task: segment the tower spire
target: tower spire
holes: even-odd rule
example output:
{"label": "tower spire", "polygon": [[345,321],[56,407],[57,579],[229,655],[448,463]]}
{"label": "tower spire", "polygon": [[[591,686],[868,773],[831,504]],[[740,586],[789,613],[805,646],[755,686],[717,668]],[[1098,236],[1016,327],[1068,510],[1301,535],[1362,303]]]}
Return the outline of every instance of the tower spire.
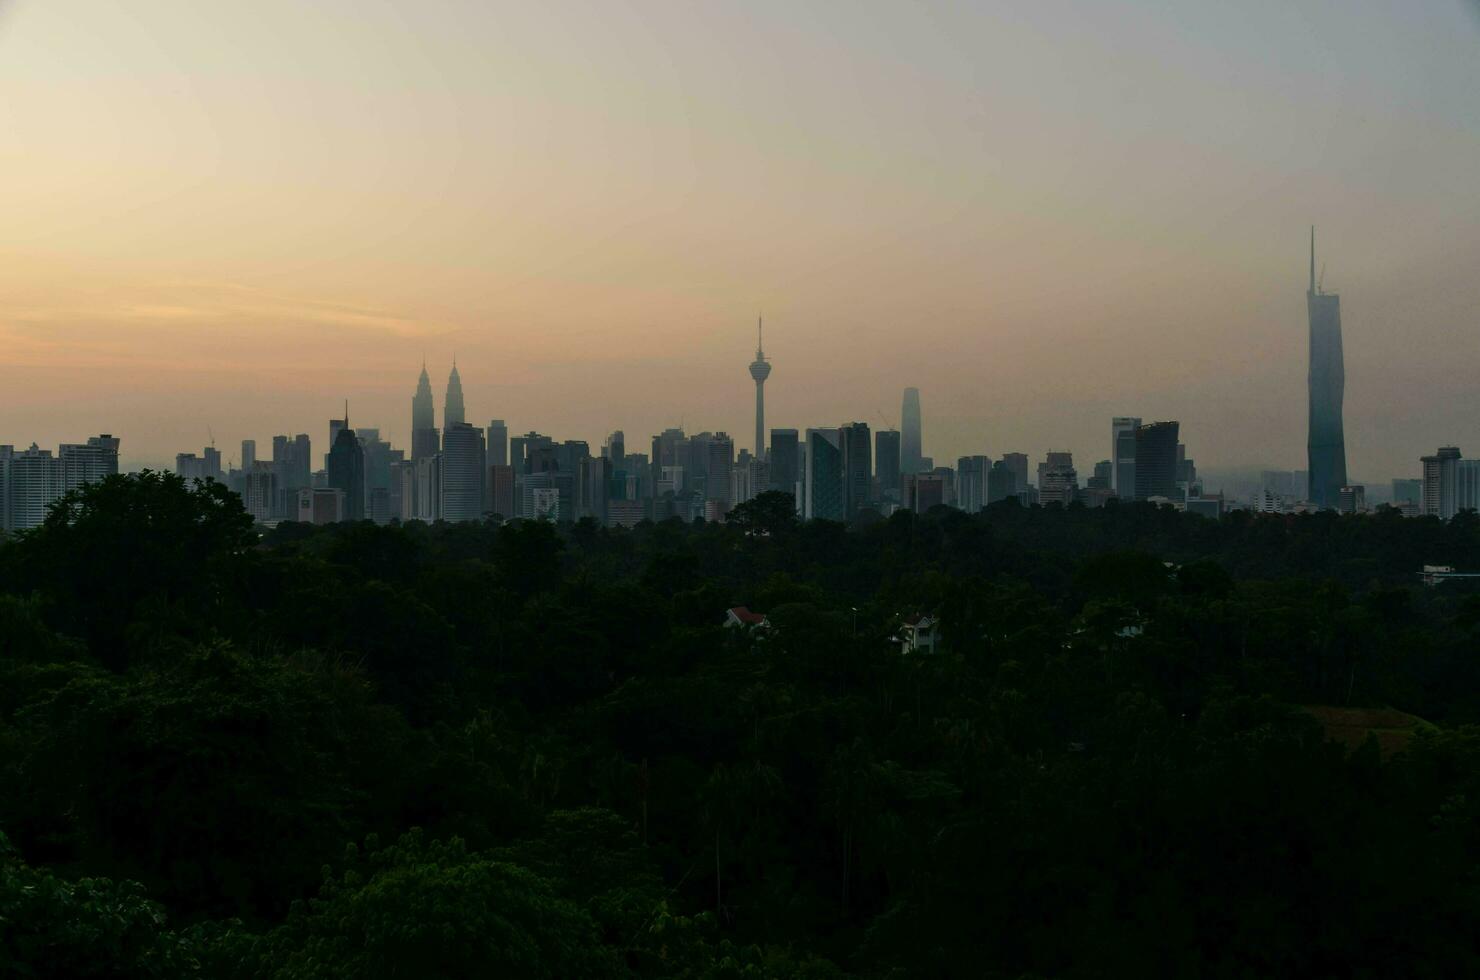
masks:
{"label": "tower spire", "polygon": [[349,427],[349,419],[348,404],[347,399],[345,399],[344,406],[345,424],[345,428],[348,429]]}
{"label": "tower spire", "polygon": [[1315,228],[1312,224],[1310,234],[1310,253],[1309,276],[1309,292],[1314,294],[1316,290],[1315,261]]}
{"label": "tower spire", "polygon": [[758,336],[757,359],[764,360],[763,351],[763,317],[758,314]]}

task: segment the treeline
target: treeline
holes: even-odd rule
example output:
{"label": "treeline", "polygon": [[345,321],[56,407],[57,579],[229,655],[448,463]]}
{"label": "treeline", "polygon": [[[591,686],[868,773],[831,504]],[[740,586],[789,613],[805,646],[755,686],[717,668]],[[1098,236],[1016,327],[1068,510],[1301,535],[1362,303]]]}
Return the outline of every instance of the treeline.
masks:
{"label": "treeline", "polygon": [[[1458,582],[1423,589],[1414,574],[1425,563],[1480,570],[1480,524],[1377,516],[1202,519],[1144,505],[902,514],[854,527],[794,520],[787,498],[765,494],[721,524],[648,524],[629,531],[586,524],[253,526],[232,494],[152,472],[87,487],[61,502],[44,526],[0,547],[0,975],[55,977],[738,977],[1459,976],[1476,972],[1480,819],[1480,595]],[[1397,739],[1335,744],[1318,706],[1374,707],[1415,716]],[[925,612],[941,621],[941,652],[904,656],[895,640],[902,620]],[[769,617],[764,629],[726,628],[725,610],[744,605]]]}

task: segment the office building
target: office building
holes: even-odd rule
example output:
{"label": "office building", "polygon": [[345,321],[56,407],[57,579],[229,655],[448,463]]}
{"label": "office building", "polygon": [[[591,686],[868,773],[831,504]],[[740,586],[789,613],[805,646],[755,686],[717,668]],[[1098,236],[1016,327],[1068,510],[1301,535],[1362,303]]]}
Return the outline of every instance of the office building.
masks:
{"label": "office building", "polygon": [[1365,497],[1365,487],[1361,485],[1348,485],[1342,487],[1338,494],[1337,510],[1343,514],[1353,514],[1360,513],[1366,510]]}
{"label": "office building", "polygon": [[[349,519],[346,509],[346,496],[343,490],[336,488],[304,488],[297,491],[296,495],[295,518],[298,522],[319,525],[338,523]],[[352,433],[346,433],[349,438],[353,438]]]}
{"label": "office building", "polygon": [[932,473],[907,473],[903,475],[903,507],[921,514],[928,512],[932,507],[946,504],[946,479],[942,474]]}
{"label": "office building", "polygon": [[515,474],[512,466],[501,464],[489,466],[490,512],[507,520],[515,517]]}
{"label": "office building", "polygon": [[989,501],[989,480],[991,471],[994,464],[990,457],[981,455],[959,457],[956,469],[956,506],[967,513],[975,513],[981,511]]}
{"label": "office building", "polygon": [[986,501],[988,505],[1016,496],[1019,492],[1017,475],[1005,460],[998,460],[991,465],[986,477]]}
{"label": "office building", "polygon": [[855,422],[840,426],[839,433],[841,459],[844,518],[851,521],[864,509],[870,505],[872,474],[872,466],[870,429],[867,423]]}
{"label": "office building", "polygon": [[460,378],[454,357],[453,365],[448,380],[444,405],[443,427],[445,440],[445,430],[454,425],[466,423],[463,393]]}
{"label": "office building", "polygon": [[601,454],[603,458],[609,459],[615,469],[621,469],[625,460],[625,436],[623,430],[616,430],[609,434],[604,441]]}
{"label": "office building", "polygon": [[795,496],[800,506],[798,486],[801,466],[799,436],[797,429],[781,428],[771,430],[770,437],[768,486],[770,490],[786,493]]}
{"label": "office building", "polygon": [[875,432],[875,495],[880,502],[899,504],[900,499],[901,455],[901,433],[893,428]]}
{"label": "office building", "polygon": [[307,434],[298,434],[291,437],[284,435],[275,436],[273,440],[273,463],[278,472],[280,489],[287,493],[293,493],[312,484],[311,459],[311,440]]}
{"label": "office building", "polygon": [[902,474],[918,473],[926,468],[922,455],[922,417],[920,393],[917,388],[910,387],[904,390],[901,417],[901,458],[900,465]]}
{"label": "office building", "polygon": [[444,426],[440,459],[440,519],[451,522],[475,521],[481,518],[483,506],[483,480],[486,464],[484,434],[482,430],[465,422],[452,422]]}
{"label": "office building", "polygon": [[[336,433],[326,464],[327,486],[342,491],[344,497],[341,510],[343,520],[358,521],[365,518],[365,463],[364,454],[358,438],[349,425],[346,406],[346,416]],[[300,493],[300,510],[304,498]]]}
{"label": "office building", "polygon": [[1455,464],[1455,513],[1480,510],[1480,459],[1458,459]]}
{"label": "office building", "polygon": [[487,432],[486,450],[489,466],[502,466],[509,465],[509,439],[507,426],[503,420],[496,419],[490,421]]}
{"label": "office building", "polygon": [[1135,499],[1135,431],[1142,423],[1141,417],[1113,417],[1112,423],[1111,488],[1121,497],[1127,499]]}
{"label": "office building", "polygon": [[1340,488],[1347,484],[1343,421],[1344,363],[1339,295],[1324,293],[1315,275],[1315,233],[1312,227],[1308,299],[1309,341],[1309,398],[1308,445],[1309,499],[1319,508],[1330,508],[1337,505]]}
{"label": "office building", "polygon": [[279,517],[279,477],[276,468],[272,463],[264,461],[254,461],[251,468],[245,474],[243,500],[246,511],[259,523],[265,523]]}
{"label": "office building", "polygon": [[1177,453],[1179,422],[1167,421],[1138,426],[1135,432],[1135,499],[1143,501],[1156,497],[1170,501],[1181,499],[1177,491]]}
{"label": "office building", "polygon": [[240,468],[243,473],[249,473],[256,461],[256,441],[252,439],[244,439],[241,444]]}
{"label": "office building", "polygon": [[1113,460],[1101,460],[1095,464],[1093,474],[1087,481],[1086,488],[1090,490],[1107,490],[1113,493],[1114,473]]}
{"label": "office building", "polygon": [[734,465],[734,447],[732,439],[724,431],[696,437],[695,450],[702,448],[703,457],[695,456],[695,466],[703,465],[705,477],[704,500],[709,501],[718,501],[722,506],[721,514],[728,512],[731,505],[731,476]]}
{"label": "office building", "polygon": [[840,521],[846,517],[843,483],[841,437],[837,428],[808,428],[806,432],[802,480],[803,484],[803,517],[808,520],[821,519]]}
{"label": "office building", "polygon": [[1029,458],[1025,453],[1004,453],[1001,461],[1013,475],[1014,479],[1013,494],[1021,494],[1029,488]]}
{"label": "office building", "polygon": [[1038,466],[1038,494],[1040,504],[1045,506],[1055,503],[1065,507],[1074,501],[1078,491],[1077,474],[1072,462],[1072,454],[1067,452],[1049,452],[1045,462]]}
{"label": "office building", "polygon": [[587,457],[580,462],[577,508],[577,518],[591,518],[604,526],[607,524],[610,495],[611,475],[613,471],[612,461],[606,455],[596,457]]}
{"label": "office building", "polygon": [[754,360],[749,366],[749,373],[755,383],[756,393],[755,416],[755,432],[754,455],[758,458],[764,459],[766,455],[764,420],[764,385],[771,372],[772,367],[763,353],[762,334],[762,324],[758,317],[758,344]]}
{"label": "office building", "polygon": [[1392,484],[1392,498],[1395,506],[1406,502],[1418,505],[1422,499],[1422,491],[1423,483],[1422,479],[1393,479]]}

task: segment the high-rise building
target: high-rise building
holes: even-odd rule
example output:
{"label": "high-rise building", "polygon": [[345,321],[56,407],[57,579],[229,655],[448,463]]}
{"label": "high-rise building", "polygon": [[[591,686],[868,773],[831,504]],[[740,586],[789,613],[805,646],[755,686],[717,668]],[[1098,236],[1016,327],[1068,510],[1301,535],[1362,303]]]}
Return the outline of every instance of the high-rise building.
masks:
{"label": "high-rise building", "polygon": [[1071,452],[1049,452],[1045,462],[1039,465],[1038,474],[1039,502],[1043,505],[1058,503],[1066,507],[1073,502],[1078,492],[1077,473],[1073,465]]}
{"label": "high-rise building", "polygon": [[1339,489],[1337,509],[1342,514],[1355,514],[1366,510],[1365,499],[1365,485],[1347,485]]}
{"label": "high-rise building", "polygon": [[489,467],[490,503],[491,512],[507,520],[515,517],[515,474],[512,466],[501,464],[494,464]]}
{"label": "high-rise building", "polygon": [[278,469],[280,489],[286,493],[294,493],[299,489],[310,486],[312,482],[311,463],[311,439],[306,433],[290,437],[285,435],[275,436],[273,440],[273,463]]}
{"label": "high-rise building", "polygon": [[625,436],[623,430],[615,430],[607,436],[604,442],[601,455],[611,461],[614,469],[621,469],[625,459]]}
{"label": "high-rise building", "polygon": [[1102,460],[1095,464],[1093,474],[1087,482],[1087,488],[1093,490],[1112,490],[1114,468],[1112,460]]}
{"label": "high-rise building", "polygon": [[808,520],[821,519],[840,521],[845,518],[845,501],[843,485],[841,439],[839,430],[835,428],[808,428],[806,432],[803,471],[803,517]]}
{"label": "high-rise building", "polygon": [[435,424],[434,399],[426,366],[424,362],[419,378],[412,404],[412,417],[411,428],[412,436],[411,459],[418,460],[434,456],[440,449],[440,435]]}
{"label": "high-rise building", "polygon": [[118,474],[118,455],[120,440],[108,434],[88,438],[86,444],[63,444],[59,446],[58,461],[60,466],[61,490],[66,493],[76,489],[87,483],[99,482],[108,476]]}
{"label": "high-rise building", "polygon": [[918,473],[923,469],[922,450],[922,422],[920,392],[917,388],[909,387],[904,390],[901,417],[901,470],[903,474]]}
{"label": "high-rise building", "polygon": [[259,523],[266,522],[278,516],[278,472],[272,463],[254,461],[250,469],[246,472],[243,498],[246,511]]}
{"label": "high-rise building", "polygon": [[875,484],[877,497],[881,502],[898,504],[900,497],[901,456],[901,435],[898,430],[892,429],[880,430],[875,433]]}
{"label": "high-rise building", "polygon": [[[365,519],[365,462],[364,453],[357,436],[349,425],[347,407],[345,418],[339,427],[326,463],[327,487],[343,491],[342,520],[357,521]],[[303,498],[300,493],[300,510]]]}
{"label": "high-rise building", "polygon": [[989,501],[989,478],[994,464],[990,457],[981,455],[959,457],[956,469],[956,506],[967,513],[976,513],[983,509]]}
{"label": "high-rise building", "polygon": [[1142,424],[1141,417],[1113,417],[1112,424],[1111,489],[1115,490],[1120,497],[1127,499],[1135,499],[1135,430]]}
{"label": "high-rise building", "polygon": [[444,408],[443,426],[444,430],[456,424],[461,424],[466,422],[463,394],[460,378],[454,358],[447,386]]}
{"label": "high-rise building", "polygon": [[789,428],[771,429],[769,460],[769,488],[774,491],[790,494],[797,498],[798,506],[801,502],[797,487],[801,462],[800,455],[801,451],[798,430]]}
{"label": "high-rise building", "polygon": [[1012,495],[1019,495],[1025,493],[1029,487],[1028,473],[1029,459],[1027,455],[1022,453],[1005,453],[1001,461],[1013,475],[1014,481]]}
{"label": "high-rise building", "polygon": [[853,422],[839,428],[844,512],[845,519],[852,520],[870,504],[872,472],[870,429],[866,422]]}
{"label": "high-rise building", "polygon": [[590,517],[603,525],[607,524],[612,469],[612,461],[604,455],[596,457],[586,457],[580,461],[579,470],[577,513],[578,518]]}
{"label": "high-rise building", "polygon": [[[296,491],[295,519],[300,522],[318,525],[337,523],[350,519],[346,509],[346,496],[343,490],[336,488],[304,488]],[[350,439],[354,435],[345,431]]]}
{"label": "high-rise building", "polygon": [[256,441],[252,439],[243,439],[241,445],[241,452],[240,465],[243,473],[249,473],[256,461]]}
{"label": "high-rise building", "polygon": [[702,460],[696,456],[694,464],[703,466],[705,477],[705,500],[718,501],[723,505],[721,513],[726,513],[731,505],[731,475],[734,464],[734,451],[733,440],[724,432],[717,432],[703,440],[704,454]]}
{"label": "high-rise building", "polygon": [[771,372],[772,367],[763,353],[762,334],[762,322],[758,317],[758,344],[754,361],[749,366],[749,373],[755,383],[756,391],[754,456],[764,459],[766,455],[764,420],[764,385]]}
{"label": "high-rise building", "polygon": [[1343,421],[1344,365],[1339,295],[1324,293],[1315,275],[1315,232],[1311,229],[1310,276],[1307,296],[1309,328],[1309,402],[1308,447],[1309,499],[1319,508],[1335,508],[1340,488],[1347,484]]}
{"label": "high-rise building", "polygon": [[11,464],[14,457],[13,445],[0,445],[0,532],[12,531],[11,504],[10,498],[11,490]]}
{"label": "high-rise building", "polygon": [[490,466],[499,466],[510,465],[509,454],[508,429],[503,420],[495,419],[490,422],[487,432],[487,455]]}
{"label": "high-rise building", "polygon": [[1392,496],[1394,505],[1398,505],[1406,502],[1418,505],[1422,499],[1423,480],[1419,479],[1405,479],[1392,479]]}
{"label": "high-rise building", "polygon": [[1420,513],[1427,516],[1436,516],[1443,520],[1451,519],[1458,511],[1458,464],[1462,458],[1458,447],[1440,447],[1436,454],[1422,457],[1423,474]]}
{"label": "high-rise building", "polygon": [[486,455],[483,431],[465,422],[455,423],[445,425],[440,460],[440,518],[448,522],[476,521],[481,517],[483,501],[483,483]]}
{"label": "high-rise building", "polygon": [[19,453],[9,452],[9,518],[11,530],[26,530],[40,526],[45,520],[49,507],[63,495],[61,462],[48,450],[41,450],[34,442],[30,448]]}
{"label": "high-rise building", "polygon": [[1480,510],[1480,459],[1458,459],[1455,465],[1455,512]]}
{"label": "high-rise building", "polygon": [[1177,451],[1179,424],[1176,420],[1140,425],[1135,431],[1135,499],[1143,501],[1157,496],[1172,501],[1177,499]]}
{"label": "high-rise building", "polygon": [[918,513],[926,513],[933,507],[945,504],[946,479],[942,474],[932,473],[906,473],[903,477],[903,507]]}
{"label": "high-rise building", "polygon": [[1018,485],[1018,476],[1008,464],[1006,460],[998,460],[992,464],[986,478],[986,501],[988,505],[1017,495],[1020,491]]}

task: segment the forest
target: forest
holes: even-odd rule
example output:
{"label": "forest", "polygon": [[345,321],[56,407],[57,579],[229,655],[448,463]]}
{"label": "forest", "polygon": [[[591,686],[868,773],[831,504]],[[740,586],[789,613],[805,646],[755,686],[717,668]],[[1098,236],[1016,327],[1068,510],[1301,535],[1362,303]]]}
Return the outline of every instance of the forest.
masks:
{"label": "forest", "polygon": [[[1425,587],[1416,573],[1427,563],[1480,572],[1480,518],[1231,514],[1219,522],[1145,504],[897,513],[846,525],[796,520],[789,497],[766,493],[718,523],[645,523],[631,530],[536,522],[256,527],[225,487],[147,471],[82,487],[55,506],[44,526],[0,544],[0,976],[44,978],[714,978],[1456,977],[1480,975],[1480,590],[1460,581]],[[939,624],[934,650],[907,649],[901,631],[922,615]],[[737,606],[766,618],[761,626],[726,622]]]}

